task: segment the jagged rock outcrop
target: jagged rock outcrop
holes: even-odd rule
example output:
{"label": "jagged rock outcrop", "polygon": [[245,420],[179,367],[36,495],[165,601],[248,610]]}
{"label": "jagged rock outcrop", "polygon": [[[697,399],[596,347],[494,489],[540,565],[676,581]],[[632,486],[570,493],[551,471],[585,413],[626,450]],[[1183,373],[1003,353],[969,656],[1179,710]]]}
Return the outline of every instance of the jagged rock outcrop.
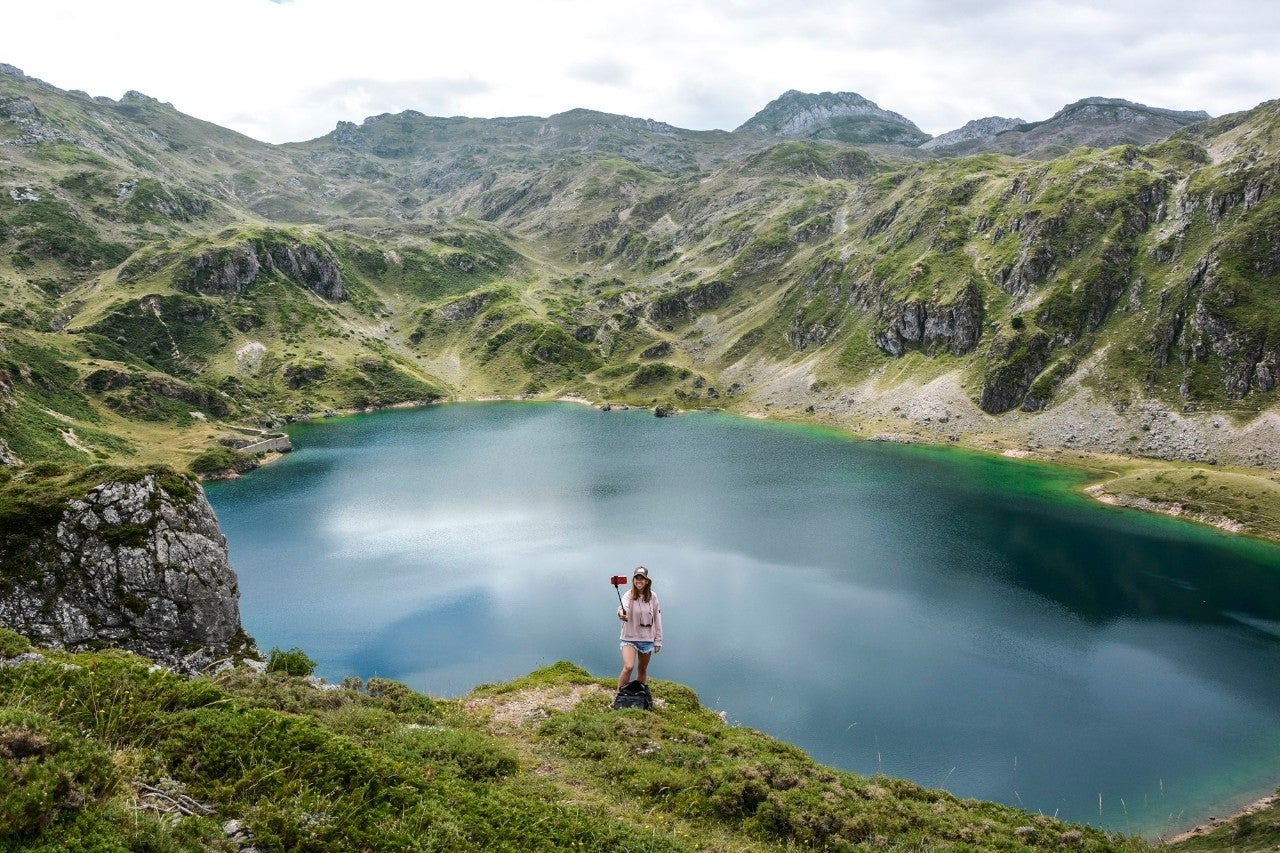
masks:
{"label": "jagged rock outcrop", "polygon": [[328,366],[325,362],[311,361],[303,363],[297,363],[286,365],[284,369],[283,376],[286,386],[295,390],[323,380],[328,375]]}
{"label": "jagged rock outcrop", "polygon": [[18,133],[15,139],[6,139],[6,143],[22,145],[37,145],[43,143],[66,142],[75,144],[81,140],[51,124],[31,99],[20,97],[0,98],[0,119],[5,120],[16,128]]}
{"label": "jagged rock outcrop", "polygon": [[1008,335],[1000,335],[993,340],[987,354],[987,362],[979,403],[982,410],[990,414],[999,414],[1010,410],[1022,403],[1036,377],[1045,368],[1051,348],[1051,338],[1043,331],[1020,330]]}
{"label": "jagged rock outcrop", "polygon": [[929,351],[944,349],[956,355],[962,355],[971,351],[977,346],[981,333],[983,306],[981,293],[974,283],[970,282],[955,299],[945,304],[913,300],[895,304],[886,310],[888,325],[875,334],[875,344],[893,357],[900,357],[911,347],[919,347]]}
{"label": "jagged rock outcrop", "polygon": [[822,345],[831,333],[835,325],[835,317],[827,317],[823,322],[806,323],[803,315],[794,317],[791,325],[786,335],[788,341],[795,350],[800,351]]}
{"label": "jagged rock outcrop", "polygon": [[1041,327],[1054,333],[1054,345],[1071,346],[1087,333],[1096,330],[1106,318],[1131,280],[1135,247],[1129,242],[1117,240],[1104,245],[1096,264],[1077,281],[1055,288],[1036,312],[1036,319]]}
{"label": "jagged rock outcrop", "polygon": [[1060,216],[1041,218],[1038,211],[1029,211],[996,230],[996,240],[1003,233],[1012,231],[1020,233],[1020,245],[1018,255],[1012,264],[1006,268],[996,270],[993,274],[994,283],[1008,294],[1023,296],[1037,285],[1047,280],[1057,258],[1054,249],[1055,238],[1064,231],[1067,225],[1066,217]]}
{"label": "jagged rock outcrop", "polygon": [[503,295],[493,291],[480,291],[452,301],[436,309],[433,313],[435,318],[446,323],[454,323],[473,318]]}
{"label": "jagged rock outcrop", "polygon": [[208,295],[236,295],[257,278],[261,265],[253,248],[247,244],[240,244],[235,246],[215,249],[205,252],[189,261],[184,272],[174,284],[181,289]]}
{"label": "jagged rock outcrop", "polygon": [[347,295],[338,264],[331,254],[314,246],[296,241],[259,243],[257,249],[264,266],[270,269],[279,270],[291,278],[301,282],[318,295],[329,300],[337,301],[345,299]]}
{"label": "jagged rock outcrop", "polygon": [[683,288],[658,298],[645,307],[644,312],[651,321],[670,320],[683,320],[694,314],[710,310],[727,300],[733,291],[732,284],[719,280],[712,280],[689,287]]}
{"label": "jagged rock outcrop", "polygon": [[240,624],[238,580],[228,561],[227,544],[201,487],[185,476],[148,473],[135,482],[115,481],[99,484],[82,497],[67,501],[54,527],[32,530],[0,551],[0,623],[21,633],[40,645],[80,650],[106,646],[125,648],[181,671],[193,672],[233,653],[257,653]]}
{"label": "jagged rock outcrop", "polygon": [[191,259],[177,276],[174,285],[180,289],[207,295],[234,296],[256,281],[262,271],[277,272],[300,283],[321,297],[334,301],[344,300],[348,295],[343,281],[339,264],[328,250],[294,239],[264,239],[211,249]]}
{"label": "jagged rock outcrop", "polygon": [[1238,297],[1219,280],[1219,267],[1210,261],[1196,268],[1203,273],[1193,279],[1195,289],[1187,295],[1195,300],[1183,330],[1186,358],[1205,363],[1212,355],[1221,361],[1223,387],[1233,399],[1242,399],[1252,390],[1267,392],[1274,390],[1280,377],[1280,343],[1266,327],[1251,329],[1240,328],[1229,313]]}
{"label": "jagged rock outcrop", "polygon": [[164,218],[186,222],[206,215],[213,207],[211,200],[175,187],[168,187],[158,181],[129,178],[117,184],[114,193],[117,200],[129,204],[131,218],[142,219],[157,215]]}
{"label": "jagged rock outcrop", "polygon": [[127,373],[109,368],[99,368],[85,377],[83,384],[86,389],[94,392],[127,391],[127,396],[119,396],[107,399],[107,404],[114,409],[136,414],[140,413],[140,406],[153,408],[162,400],[173,400],[189,405],[219,417],[227,416],[231,410],[225,395],[204,387],[196,386],[178,379],[160,374]]}
{"label": "jagged rock outcrop", "polygon": [[[1148,334],[1146,343],[1153,367],[1160,369],[1177,359],[1184,366],[1216,360],[1221,372],[1221,385],[1231,399],[1241,399],[1253,392],[1268,393],[1280,385],[1280,333],[1273,313],[1255,303],[1224,268],[1219,254],[1223,247],[1215,246],[1185,275],[1184,281],[1174,283],[1161,292],[1154,321]],[[1266,276],[1268,261],[1255,261],[1255,269]],[[1280,239],[1273,235],[1269,238],[1280,248]],[[1251,232],[1246,239],[1258,239]]]}

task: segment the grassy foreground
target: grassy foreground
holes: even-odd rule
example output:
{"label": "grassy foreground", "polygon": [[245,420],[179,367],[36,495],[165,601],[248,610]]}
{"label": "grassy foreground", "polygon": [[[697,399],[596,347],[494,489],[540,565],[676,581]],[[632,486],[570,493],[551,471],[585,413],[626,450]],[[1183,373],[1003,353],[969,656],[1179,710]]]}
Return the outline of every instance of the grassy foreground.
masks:
{"label": "grassy foreground", "polygon": [[[39,658],[0,667],[0,851],[234,850],[249,842],[264,850],[609,850],[632,851],[821,849],[956,850],[1143,850],[1146,842],[884,777],[867,778],[815,764],[805,753],[748,728],[729,726],[680,684],[655,683],[662,705],[652,712],[609,710],[610,687],[564,661],[509,683],[480,687],[465,699],[433,699],[386,680],[318,686],[302,676],[240,668],[189,681],[122,651],[74,655],[44,651]],[[0,657],[14,657],[26,644],[2,630]]]}

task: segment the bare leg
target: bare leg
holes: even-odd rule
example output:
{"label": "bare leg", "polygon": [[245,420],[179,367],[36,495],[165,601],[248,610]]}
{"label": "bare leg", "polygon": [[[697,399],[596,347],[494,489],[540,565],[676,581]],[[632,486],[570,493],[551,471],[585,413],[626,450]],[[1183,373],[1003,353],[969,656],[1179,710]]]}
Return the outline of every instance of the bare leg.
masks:
{"label": "bare leg", "polygon": [[[632,645],[622,644],[621,649],[623,667],[620,674],[618,684],[619,689],[631,680],[631,675],[636,662],[637,651]],[[647,656],[642,656],[646,659],[642,665],[643,672],[643,666],[647,664]]]}
{"label": "bare leg", "polygon": [[647,667],[652,656],[652,653],[639,653],[639,667],[637,676],[637,680],[643,683],[647,682]]}

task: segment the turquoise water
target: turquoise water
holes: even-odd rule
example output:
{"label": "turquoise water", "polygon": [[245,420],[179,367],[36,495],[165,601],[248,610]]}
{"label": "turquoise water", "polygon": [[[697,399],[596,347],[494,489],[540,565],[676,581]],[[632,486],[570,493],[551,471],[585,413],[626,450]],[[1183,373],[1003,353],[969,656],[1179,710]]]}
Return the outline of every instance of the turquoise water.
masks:
{"label": "turquoise water", "polygon": [[296,451],[270,467],[208,489],[240,576],[242,620],[263,648],[300,646],[319,662],[319,675],[395,678],[434,695],[454,695],[564,659],[611,678],[619,668],[615,593],[607,579],[645,563],[663,604],[666,643],[650,674],[693,686],[707,706],[808,750],[817,760],[865,774],[882,773],[1067,818],[1148,835],[1173,831],[1275,789],[1280,772],[1280,549],[1167,519],[1101,506],[1077,494],[1081,475],[1061,469],[957,451],[857,442],[820,430],[703,413],[658,420],[646,412],[604,412],[568,404],[492,403],[385,412],[292,427]]}

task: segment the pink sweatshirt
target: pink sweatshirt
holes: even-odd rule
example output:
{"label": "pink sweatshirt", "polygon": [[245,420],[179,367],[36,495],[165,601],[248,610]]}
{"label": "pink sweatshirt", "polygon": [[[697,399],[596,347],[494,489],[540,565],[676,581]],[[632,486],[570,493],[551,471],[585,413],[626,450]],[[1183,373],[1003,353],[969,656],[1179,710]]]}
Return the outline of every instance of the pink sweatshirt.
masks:
{"label": "pink sweatshirt", "polygon": [[657,647],[662,645],[661,611],[657,594],[651,594],[651,601],[645,602],[643,598],[634,598],[630,592],[623,595],[623,606],[629,618],[622,625],[620,639],[636,641],[652,641]]}

